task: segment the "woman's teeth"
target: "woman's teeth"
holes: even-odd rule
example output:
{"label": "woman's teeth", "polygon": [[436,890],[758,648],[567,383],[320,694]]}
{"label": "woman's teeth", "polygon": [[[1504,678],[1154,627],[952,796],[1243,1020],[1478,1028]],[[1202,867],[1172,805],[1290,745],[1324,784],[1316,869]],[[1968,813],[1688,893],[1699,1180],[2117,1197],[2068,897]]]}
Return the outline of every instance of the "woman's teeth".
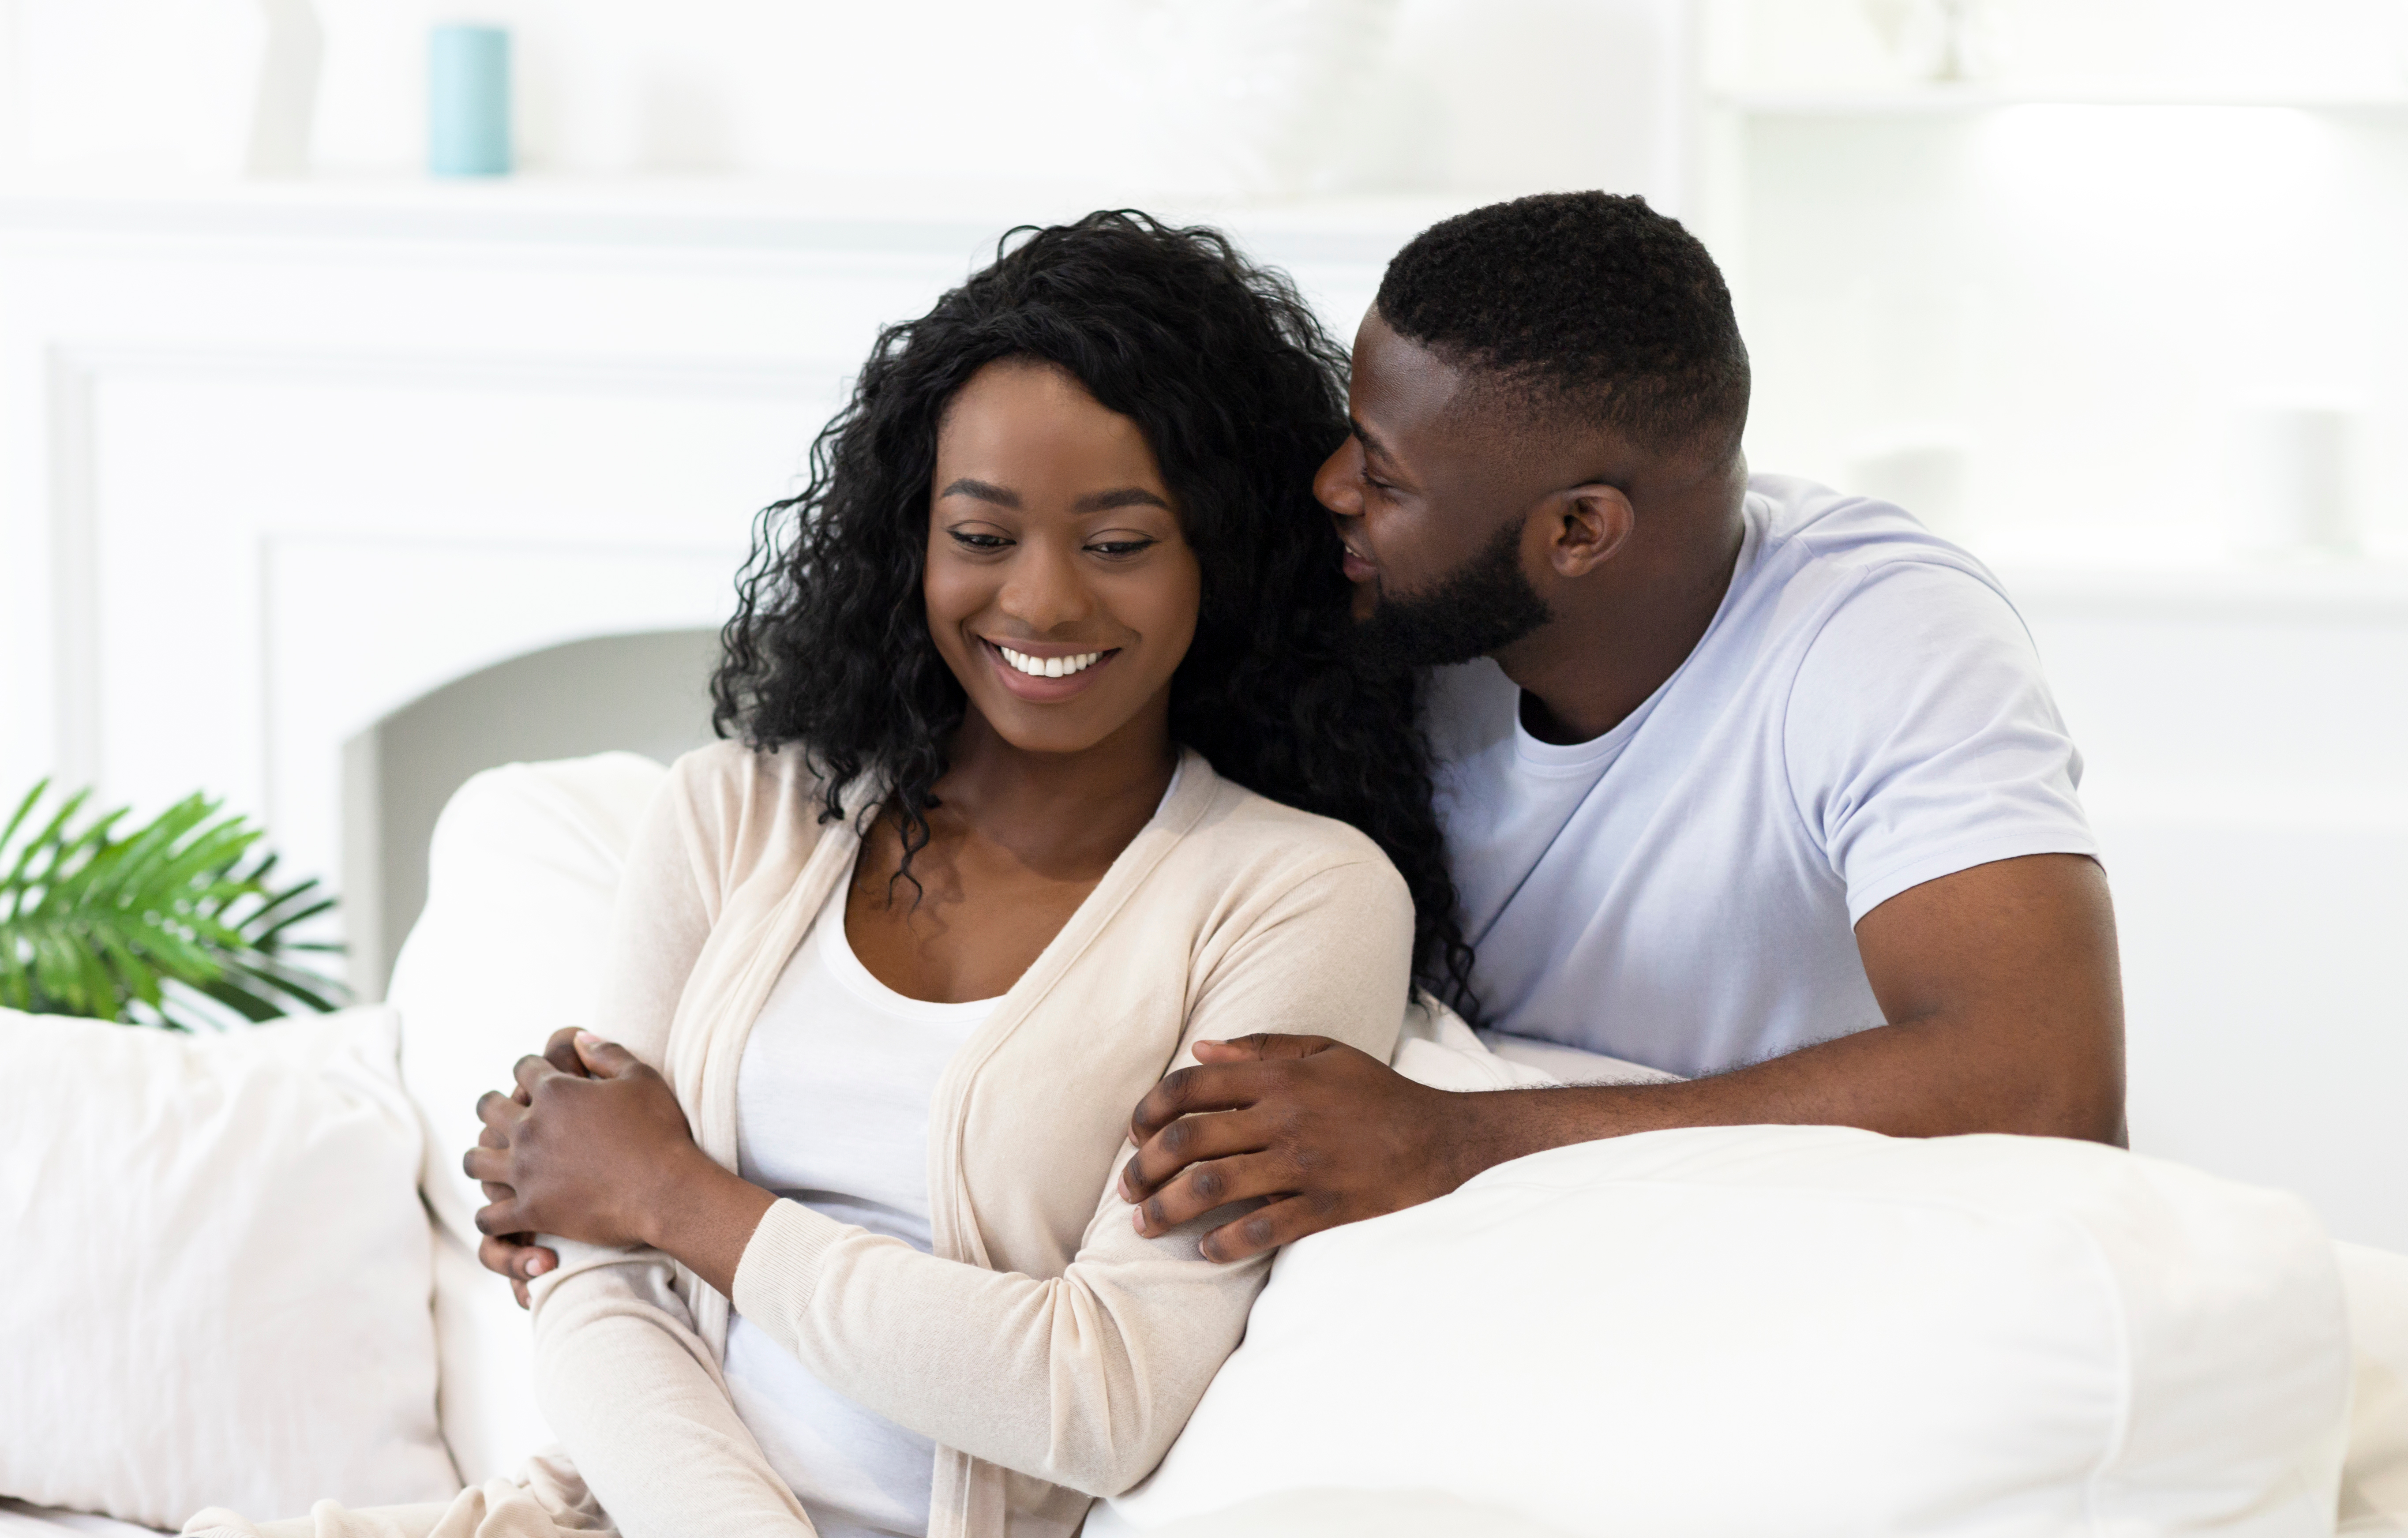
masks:
{"label": "woman's teeth", "polygon": [[997,643],[997,650],[1010,667],[1027,676],[1057,678],[1081,672],[1102,658],[1106,653],[1098,652],[1044,658],[1025,654]]}

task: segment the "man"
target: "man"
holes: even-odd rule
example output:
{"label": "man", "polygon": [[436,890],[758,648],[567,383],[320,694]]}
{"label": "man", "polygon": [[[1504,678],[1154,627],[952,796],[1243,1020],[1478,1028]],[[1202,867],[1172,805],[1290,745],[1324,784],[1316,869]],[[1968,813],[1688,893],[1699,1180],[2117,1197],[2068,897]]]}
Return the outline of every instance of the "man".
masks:
{"label": "man", "polygon": [[[1994,1130],[2122,1141],[2122,1011],[2111,903],[2074,789],[2080,768],[2020,621],[1984,568],[1895,509],[1780,477],[1749,478],[1741,453],[1750,372],[1725,284],[1701,244],[1638,199],[1590,193],[1541,195],[1476,210],[1426,230],[1396,257],[1357,338],[1350,400],[1354,434],[1323,467],[1315,489],[1339,525],[1365,646],[1439,668],[1430,711],[1450,850],[1484,1024],[1684,1074],[1684,1083],[1454,1095],[1412,1084],[1369,1056],[1316,1039],[1270,1034],[1198,1047],[1200,1065],[1171,1074],[1136,1108],[1122,1189],[1154,1233],[1240,1199],[1265,1204],[1205,1235],[1205,1254],[1232,1261],[1317,1230],[1440,1197],[1493,1164],[1556,1145],[1676,1126],[1782,1122],[1851,1125],[1904,1136]],[[519,1287],[552,1262],[549,1251],[488,1238],[481,1258]]]}
{"label": "man", "polygon": [[1232,1261],[1325,1228],[1432,1200],[1500,1161],[1567,1143],[1690,1124],[1827,1123],[1914,1137],[1989,1130],[2122,1141],[2121,1002],[2111,900],[2075,792],[2080,768],[2020,621],[1984,568],[1892,508],[1780,477],[1749,478],[1741,453],[1750,374],[1726,287],[1701,244],[1638,199],[1592,193],[1537,195],[1435,225],[1395,258],[1357,339],[1350,400],[1355,431],[1321,469],[1315,491],[1337,521],[1365,645],[1441,670],[1430,707],[1441,800],[1480,1009],[1496,1028],[1673,1071],[1687,1082],[1458,1095],[1421,1087],[1352,1048],[1276,1033],[1207,1045],[1139,1104],[1122,1185],[1143,1231],[1160,1232],[1233,1200],[1265,1202],[1204,1238],[1206,1255]]}

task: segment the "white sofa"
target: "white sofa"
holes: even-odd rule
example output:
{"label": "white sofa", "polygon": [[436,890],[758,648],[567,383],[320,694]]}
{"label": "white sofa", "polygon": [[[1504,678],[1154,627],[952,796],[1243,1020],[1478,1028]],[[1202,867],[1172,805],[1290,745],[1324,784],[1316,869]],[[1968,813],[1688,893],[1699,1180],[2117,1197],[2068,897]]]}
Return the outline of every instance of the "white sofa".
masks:
{"label": "white sofa", "polygon": [[[2408,1258],[2329,1244],[2298,1201],[2089,1145],[1985,1137],[1910,1144],[1837,1129],[1759,1128],[1684,1131],[1556,1151],[1494,1170],[1446,1200],[1313,1239],[1283,1255],[1243,1344],[1160,1470],[1089,1521],[1097,1537],[1460,1532],[1709,1534],[2408,1534]],[[0,1239],[13,1239],[0,1313],[0,1534],[147,1531],[23,1503],[43,1501],[169,1524],[204,1502],[296,1516],[312,1496],[422,1501],[512,1471],[550,1438],[530,1389],[524,1315],[473,1260],[475,1192],[456,1162],[475,1135],[474,1098],[555,1027],[587,1018],[618,856],[661,768],[628,755],[493,770],[463,788],[437,830],[427,910],[398,961],[390,1005],[225,1042],[184,1043],[96,1026],[0,1017],[14,1072],[0,1087]],[[1407,1072],[1464,1088],[1532,1078],[1465,1040],[1422,1035],[1399,1055]],[[1568,1077],[1614,1072],[1558,1053],[1544,1060]]]}

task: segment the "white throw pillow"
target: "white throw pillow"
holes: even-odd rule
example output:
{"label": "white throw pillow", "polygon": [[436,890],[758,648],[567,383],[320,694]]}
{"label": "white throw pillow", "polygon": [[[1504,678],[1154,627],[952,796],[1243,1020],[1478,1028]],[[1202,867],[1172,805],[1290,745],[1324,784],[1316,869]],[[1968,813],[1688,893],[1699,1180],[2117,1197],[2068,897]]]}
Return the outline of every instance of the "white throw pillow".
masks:
{"label": "white throw pillow", "polygon": [[1580,1535],[1667,1538],[1766,1532],[1787,1538],[2057,1538],[2072,1531],[2319,1538],[2331,1534],[2351,1369],[2334,1250],[2297,1200],[2086,1143],[1992,1136],[1914,1142],[1830,1128],[1680,1129],[1563,1148],[1498,1166],[1442,1200],[1312,1237],[1283,1251],[1237,1351],[1154,1476],[1090,1519],[1090,1538],[1119,1538],[1188,1521],[1284,1490],[1337,1487],[1388,1493],[1428,1489]]}
{"label": "white throw pillow", "polygon": [[0,1010],[0,1222],[8,1261],[0,1278],[0,1494],[170,1528],[212,1503],[274,1515],[298,1514],[324,1496],[360,1506],[446,1499],[458,1486],[436,1424],[430,1234],[416,1190],[423,1143],[396,1076],[396,1017],[377,1007],[202,1037]]}
{"label": "white throw pillow", "polygon": [[426,1123],[423,1190],[437,1217],[435,1316],[441,1367],[440,1406],[444,1434],[462,1477],[472,1483],[515,1474],[529,1455],[554,1441],[534,1398],[531,1328],[506,1283],[478,1267],[473,1215],[484,1199],[459,1163],[480,1131],[474,1105],[484,1090],[509,1088],[511,1065],[562,1026],[590,1023],[619,874],[637,823],[667,770],[638,754],[609,753],[575,760],[506,766],[472,777],[446,804],[429,847],[429,898],[397,958],[387,1000],[401,1012],[403,1081]]}

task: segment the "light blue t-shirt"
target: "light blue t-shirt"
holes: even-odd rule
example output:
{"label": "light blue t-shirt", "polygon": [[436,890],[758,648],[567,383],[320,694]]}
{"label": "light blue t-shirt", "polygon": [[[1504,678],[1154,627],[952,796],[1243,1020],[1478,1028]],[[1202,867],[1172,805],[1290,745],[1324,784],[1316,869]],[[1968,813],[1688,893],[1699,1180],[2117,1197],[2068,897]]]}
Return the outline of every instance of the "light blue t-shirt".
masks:
{"label": "light blue t-shirt", "polygon": [[1718,613],[1686,662],[1639,710],[1603,737],[1572,746],[1540,742],[1521,726],[1518,689],[1486,660],[1440,671],[1430,707],[1442,816],[1488,1024],[1506,1032],[1607,1054],[1687,1076],[1724,1071],[1883,1023],[1854,942],[1855,921],[1906,888],[1983,863],[2037,853],[2097,854],[2077,794],[2081,768],[2022,622],[1987,569],[1893,507],[1783,476],[1751,479],[1743,548]]}

